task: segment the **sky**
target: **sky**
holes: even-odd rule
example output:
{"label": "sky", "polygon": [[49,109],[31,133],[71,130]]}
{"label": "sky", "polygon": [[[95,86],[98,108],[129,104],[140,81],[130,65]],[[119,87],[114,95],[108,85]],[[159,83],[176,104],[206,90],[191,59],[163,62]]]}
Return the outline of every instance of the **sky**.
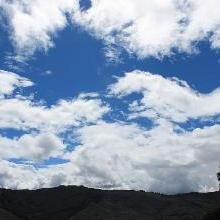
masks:
{"label": "sky", "polygon": [[0,0],[0,183],[0,187],[16,189],[32,189],[62,185],[83,185],[89,187],[105,189],[128,189],[151,191],[169,194],[191,192],[201,192],[214,191],[218,189],[216,174],[219,170],[220,140],[220,18],[219,10],[220,4],[218,0],[140,0],[120,0],[116,1],[102,0]]}

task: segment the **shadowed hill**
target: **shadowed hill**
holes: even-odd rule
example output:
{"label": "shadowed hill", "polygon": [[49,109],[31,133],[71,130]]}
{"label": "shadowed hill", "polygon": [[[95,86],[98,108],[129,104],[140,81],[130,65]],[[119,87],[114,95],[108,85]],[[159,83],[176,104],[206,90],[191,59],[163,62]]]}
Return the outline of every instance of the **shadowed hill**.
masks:
{"label": "shadowed hill", "polygon": [[61,186],[57,188],[33,190],[12,190],[0,189],[0,220],[49,220],[47,219],[56,220],[146,220],[144,219],[154,220],[173,219],[171,220],[180,219],[188,220],[195,219],[216,219],[216,220],[220,219],[220,192],[209,193],[205,194],[194,193],[175,195],[170,196],[153,193],[130,191],[108,191],[72,186]]}

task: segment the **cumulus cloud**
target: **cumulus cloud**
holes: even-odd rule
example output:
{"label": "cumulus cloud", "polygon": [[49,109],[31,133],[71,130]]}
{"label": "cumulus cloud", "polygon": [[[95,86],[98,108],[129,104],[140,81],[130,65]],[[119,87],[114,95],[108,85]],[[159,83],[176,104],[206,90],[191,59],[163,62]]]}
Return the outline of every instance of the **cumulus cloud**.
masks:
{"label": "cumulus cloud", "polygon": [[[75,166],[75,173],[84,185],[102,188],[106,188],[115,189],[119,188],[128,189],[139,189],[169,193],[185,192],[202,190],[205,185],[209,190],[213,189],[217,189],[217,183],[215,177],[218,164],[218,157],[220,150],[217,146],[220,140],[218,133],[220,129],[218,125],[211,127],[207,127],[190,132],[176,133],[172,123],[162,120],[161,124],[150,130],[141,129],[137,124],[103,123],[83,128],[79,130],[79,137],[81,141],[81,145],[68,157]],[[208,150],[209,158],[205,157]]]}
{"label": "cumulus cloud", "polygon": [[67,24],[67,19],[66,14],[70,13],[74,3],[74,1],[70,0],[54,0],[51,2],[40,0],[18,0],[6,1],[2,0],[0,5],[8,19],[9,24],[11,28],[11,37],[14,43],[16,48],[19,55],[32,55],[35,50],[46,50],[53,46],[53,37],[58,31],[63,29]]}
{"label": "cumulus cloud", "polygon": [[[116,82],[108,87],[111,99],[125,99],[125,96],[135,92],[141,93],[143,97],[135,102],[129,104],[130,112],[125,109],[127,116],[127,121],[108,120],[103,117],[106,113],[111,113],[109,107],[101,99],[97,93],[83,94],[70,101],[64,100],[48,108],[45,103],[37,103],[32,99],[19,95],[13,92],[19,83],[15,83],[9,91],[10,96],[1,96],[0,123],[2,129],[9,127],[25,133],[16,137],[0,135],[1,150],[0,155],[0,186],[8,188],[29,188],[50,187],[62,184],[73,184],[105,189],[138,189],[168,193],[176,193],[194,191],[217,190],[218,186],[216,179],[216,174],[218,167],[220,150],[219,146],[220,140],[219,134],[220,126],[217,122],[212,125],[194,129],[190,131],[180,127],[179,123],[190,119],[199,117],[203,119],[208,116],[219,114],[219,106],[217,100],[219,100],[219,89],[208,94],[201,94],[193,89],[185,82],[178,79],[167,78],[149,73],[135,71],[118,78]],[[30,164],[54,157],[67,160],[67,163],[49,165],[42,168],[36,168]],[[128,120],[138,116],[150,118],[155,122],[152,127],[145,127],[136,120]],[[30,163],[14,164],[10,158],[30,160]],[[67,150],[67,140],[69,145],[75,145],[73,150]],[[12,74],[16,79],[20,76]],[[104,99],[108,101],[108,95]]]}
{"label": "cumulus cloud", "polygon": [[191,52],[195,49],[194,44],[201,40],[209,39],[213,48],[219,48],[219,34],[220,16],[218,12],[220,5],[219,0],[212,0],[208,2],[205,0],[191,0],[181,1],[171,0],[163,1],[157,0],[153,1],[147,0],[139,0],[135,1],[129,0],[121,0],[116,2],[112,2],[107,0],[91,0],[92,5],[87,11],[81,11],[79,5],[74,17],[75,21],[93,33],[97,37],[105,40],[108,44],[119,45],[125,48],[129,52],[137,54],[137,56],[141,58],[151,56],[161,57],[167,55],[171,55],[175,48],[182,52]]}
{"label": "cumulus cloud", "polygon": [[[14,94],[9,97],[4,97],[0,98],[0,128],[15,128],[23,130],[31,129],[44,130],[58,132],[61,130],[66,129],[72,126],[78,126],[84,123],[92,123],[98,120],[104,114],[109,110],[108,106],[104,105],[98,98],[93,98],[85,95],[85,94],[71,100],[61,100],[56,104],[50,107],[41,103],[34,101],[28,97],[23,96]],[[19,86],[21,87],[28,86],[32,85],[32,82],[13,73],[1,71],[0,74],[0,79],[3,79],[0,83],[2,93],[12,94],[15,88]]]}
{"label": "cumulus cloud", "polygon": [[61,100],[56,104],[50,107],[47,106],[46,103],[33,101],[34,99],[22,95],[18,92],[15,92],[17,88],[30,86],[34,85],[31,81],[14,73],[4,71],[0,71],[0,84],[1,88],[0,91],[2,95],[0,97],[0,130],[9,129],[14,129],[24,134],[18,137],[12,138],[0,136],[0,144],[2,148],[0,155],[0,158],[8,159],[13,158],[23,158],[36,161],[41,160],[48,159],[53,156],[56,156],[64,150],[65,146],[59,136],[69,129],[84,125],[88,123],[96,123],[97,120],[101,119],[104,114],[109,111],[109,107],[92,94],[81,94],[78,98],[74,98],[71,100]]}
{"label": "cumulus cloud", "polygon": [[74,19],[80,24],[93,33],[99,38],[103,38],[110,44],[117,44],[128,49],[128,51],[137,53],[140,56],[144,57],[149,55],[168,54],[171,48],[177,46],[177,37],[179,30],[179,21],[184,18],[182,12],[177,9],[177,6],[173,0],[170,0],[162,2],[158,0],[154,1],[146,0],[141,0],[133,1],[131,0],[112,2],[105,0],[100,1],[98,0],[92,0],[92,7],[86,11],[82,11],[78,10],[74,15]]}
{"label": "cumulus cloud", "polygon": [[[176,133],[172,123],[162,120],[159,126],[149,130],[143,129],[136,124],[114,123],[101,122],[95,125],[87,126],[83,127],[78,130],[78,140],[81,144],[73,151],[64,155],[71,162],[61,165],[54,165],[47,168],[36,170],[31,166],[7,164],[0,170],[4,171],[4,185],[10,188],[12,184],[10,181],[11,175],[15,176],[18,175],[16,179],[18,188],[26,188],[49,187],[61,184],[70,184],[85,185],[91,187],[109,189],[129,189],[146,190],[167,193],[176,193],[194,191],[202,191],[205,189],[210,191],[218,189],[217,182],[215,177],[218,166],[218,157],[220,150],[217,146],[220,140],[219,137],[220,126],[218,125],[181,133]],[[31,184],[27,181],[23,181],[21,177],[27,173],[32,177]]]}
{"label": "cumulus cloud", "polygon": [[90,99],[91,100],[77,98],[69,101],[63,100],[53,106],[49,107],[33,102],[32,100],[20,98],[12,98],[0,100],[0,128],[15,128],[19,129],[26,130],[30,128],[41,130],[46,130],[56,132],[67,129],[74,126],[76,127],[81,125],[85,123],[93,123],[97,121],[103,114],[107,112],[109,108],[103,104],[100,100],[96,100]]}
{"label": "cumulus cloud", "polygon": [[[34,177],[34,169],[30,167],[28,168],[22,165],[23,166],[18,166],[7,161],[1,160],[0,161],[0,187],[3,188],[15,188],[13,189],[22,188],[29,188],[34,187],[32,186],[36,184],[36,180]],[[26,179],[25,183],[24,183],[23,179]]]}
{"label": "cumulus cloud", "polygon": [[[30,96],[22,95],[21,90],[34,85],[32,81],[11,72],[0,70],[0,130],[13,129],[21,133],[14,137],[0,135],[0,186],[8,188],[34,188],[55,186],[61,184],[70,184],[85,185],[90,187],[110,189],[139,189],[169,193],[176,193],[193,191],[216,190],[218,186],[215,176],[218,167],[220,150],[219,145],[220,126],[217,121],[213,121],[212,126],[206,126],[187,131],[179,124],[194,119],[208,120],[212,117],[220,115],[220,90],[217,89],[207,94],[203,94],[191,88],[187,83],[176,78],[165,78],[159,75],[138,71],[128,72],[107,88],[112,99],[124,100],[129,94],[138,93],[142,96],[129,104],[125,111],[126,121],[114,119],[110,122],[103,117],[107,113],[111,114],[111,109],[108,104],[104,103],[97,93],[82,94],[67,100],[63,99],[49,107],[46,102],[39,102]],[[150,56],[160,57],[169,56],[176,50],[191,53],[197,50],[196,43],[207,39],[213,49],[219,49],[220,45],[220,0],[169,0],[165,1],[157,0],[120,0],[116,1],[102,0],[91,0],[91,5],[88,9],[80,7],[80,1],[62,0],[45,1],[41,0],[14,0],[10,1],[2,0],[0,4],[1,15],[6,16],[9,27],[8,32],[15,48],[17,60],[33,55],[37,51],[42,50],[46,51],[54,45],[54,36],[72,22],[83,28],[95,37],[103,40],[106,46],[105,50],[106,56],[114,62],[119,58],[123,49],[142,58]],[[49,159],[55,157],[69,160],[64,164],[58,164],[49,165],[43,168],[36,168],[30,164]],[[134,119],[139,117],[144,117],[153,121],[152,127],[145,127]],[[29,160],[29,164],[16,164],[12,162],[11,158]],[[71,145],[74,150],[68,150],[66,145]]]}
{"label": "cumulus cloud", "polygon": [[123,48],[130,53],[134,53],[141,58],[152,56],[158,57],[169,56],[176,50],[190,53],[196,50],[196,45],[199,41],[206,40],[210,41],[212,48],[219,49],[220,41],[220,16],[218,10],[220,4],[218,0],[211,0],[207,2],[206,0],[168,0],[164,1],[156,0],[152,1],[148,0],[119,0],[116,2],[105,0],[91,0],[91,7],[85,9],[81,7],[80,0],[55,0],[48,2],[41,0],[22,0],[20,1],[16,0],[8,1],[4,0],[0,2],[0,6],[8,20],[10,27],[10,35],[16,49],[18,57],[33,55],[36,50],[47,50],[55,45],[53,40],[58,31],[63,29],[72,23],[67,21],[72,19],[73,23],[77,24],[82,27],[94,36],[105,41],[107,48],[105,51],[107,56],[114,60],[113,54],[118,55],[117,49]]}
{"label": "cumulus cloud", "polygon": [[1,150],[0,157],[4,159],[19,158],[27,159],[35,161],[38,161],[58,156],[62,151],[64,147],[63,143],[62,142],[58,137],[53,134],[49,133],[45,133],[43,134],[26,134],[22,136],[19,138],[10,139],[10,138],[0,136],[0,140]]}
{"label": "cumulus cloud", "polygon": [[179,80],[175,78],[165,78],[159,75],[155,75],[148,72],[137,71],[133,71],[125,74],[125,76],[118,79],[117,82],[109,87],[110,93],[118,95],[122,97],[136,92],[142,94],[143,96],[140,100],[136,100],[130,104],[130,109],[132,113],[131,117],[137,117],[141,116],[155,119],[160,118],[165,118],[177,122],[184,122],[190,119],[215,116],[220,114],[220,105],[218,100],[220,100],[220,90],[217,89],[210,93],[206,94],[199,93],[199,92],[190,88],[188,84],[184,81]]}

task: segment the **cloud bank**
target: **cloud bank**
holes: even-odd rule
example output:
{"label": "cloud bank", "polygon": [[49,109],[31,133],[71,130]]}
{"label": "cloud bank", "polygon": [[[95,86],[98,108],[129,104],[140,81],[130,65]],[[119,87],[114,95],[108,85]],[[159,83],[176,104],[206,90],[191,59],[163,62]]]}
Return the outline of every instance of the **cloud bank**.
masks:
{"label": "cloud bank", "polygon": [[8,21],[10,28],[9,34],[13,41],[18,55],[23,56],[31,56],[37,50],[47,50],[54,45],[53,39],[60,30],[73,23],[78,25],[97,38],[103,40],[110,49],[105,51],[108,57],[110,53],[112,59],[112,51],[117,56],[117,49],[124,48],[128,53],[133,54],[140,58],[152,56],[159,58],[166,56],[170,56],[177,51],[181,52],[192,53],[197,51],[199,42],[205,41],[209,41],[212,49],[219,49],[220,45],[220,17],[219,13],[220,3],[218,0],[167,0],[162,2],[159,0],[149,1],[151,0],[120,0],[116,2],[105,0],[91,0],[91,7],[85,10],[81,5],[81,0],[72,1],[70,0],[54,0],[49,3],[42,0],[34,0],[22,1],[15,0],[9,1],[1,0],[0,7]]}
{"label": "cloud bank", "polygon": [[[5,80],[1,89],[0,104],[0,128],[2,132],[0,139],[1,150],[0,157],[0,186],[8,188],[35,188],[56,186],[60,184],[74,184],[107,189],[138,189],[168,193],[176,193],[194,191],[211,191],[217,189],[216,173],[218,168],[220,150],[219,146],[220,140],[219,134],[220,130],[219,120],[212,120],[220,115],[220,107],[216,100],[220,100],[220,94],[218,89],[208,94],[202,94],[194,90],[185,82],[175,78],[165,78],[161,76],[136,70],[116,79],[114,83],[110,85],[102,95],[96,94],[82,94],[70,100],[61,100],[49,108],[45,102],[36,102],[31,96],[23,95],[23,90],[29,86],[34,86],[33,82],[14,73],[0,70],[0,78]],[[109,120],[107,116],[112,116],[118,111],[116,106],[111,106],[109,98],[118,102],[126,100],[127,106],[123,113],[124,119],[115,119]],[[197,119],[203,126],[197,125],[190,129],[181,125]],[[147,126],[140,123],[137,118],[144,118],[152,122],[152,125]],[[134,93],[139,93],[142,95],[134,101],[125,98]],[[56,163],[49,164],[45,162],[52,159],[66,160],[63,164]],[[16,130],[17,135],[4,136],[4,131]],[[43,162],[44,167],[37,166]]]}

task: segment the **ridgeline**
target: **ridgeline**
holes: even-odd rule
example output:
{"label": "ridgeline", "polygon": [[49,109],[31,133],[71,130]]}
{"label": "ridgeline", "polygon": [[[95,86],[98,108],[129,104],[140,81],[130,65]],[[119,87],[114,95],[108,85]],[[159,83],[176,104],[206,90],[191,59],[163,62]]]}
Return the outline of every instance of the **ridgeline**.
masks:
{"label": "ridgeline", "polygon": [[203,194],[197,193],[193,193],[174,195],[164,195],[157,193],[152,193],[140,191],[123,191],[119,190],[115,191],[100,190],[74,186],[61,186],[56,188],[32,190],[18,190],[0,189],[0,220],[85,220],[167,220],[184,220],[198,220],[202,219],[207,220],[220,220],[220,192],[216,192]]}

